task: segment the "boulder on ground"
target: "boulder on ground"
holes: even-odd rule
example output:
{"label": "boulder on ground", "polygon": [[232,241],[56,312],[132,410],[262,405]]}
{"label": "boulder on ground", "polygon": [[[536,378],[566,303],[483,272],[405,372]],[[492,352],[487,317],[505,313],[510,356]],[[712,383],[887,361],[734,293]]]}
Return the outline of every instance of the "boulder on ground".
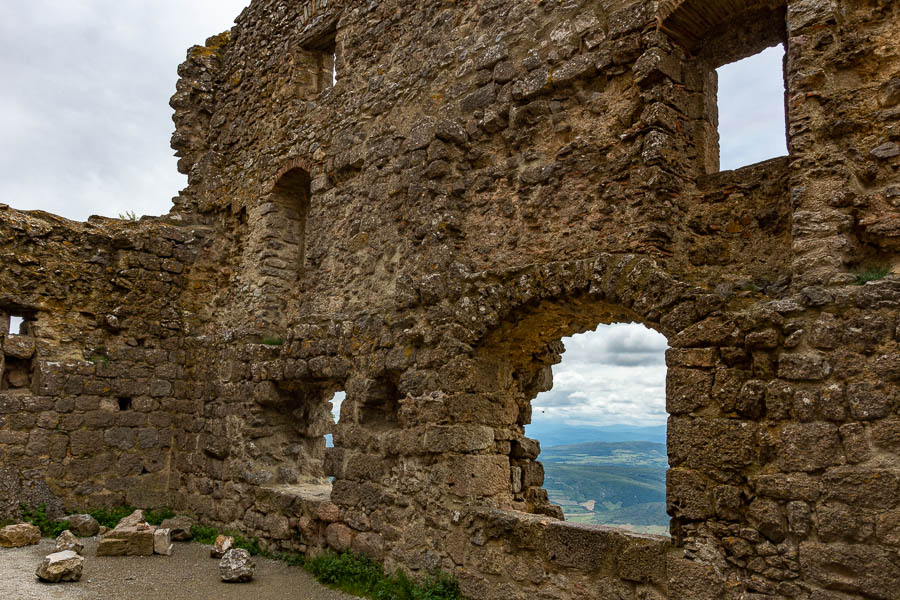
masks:
{"label": "boulder on ground", "polygon": [[244,549],[229,549],[222,558],[219,564],[219,569],[220,577],[223,582],[236,583],[252,581],[255,564],[249,552]]}
{"label": "boulder on ground", "polygon": [[56,548],[57,552],[61,552],[69,550],[73,551],[79,554],[83,551],[83,545],[75,535],[69,530],[64,530],[56,539]]}
{"label": "boulder on ground", "polygon": [[154,529],[145,524],[135,527],[118,527],[108,532],[101,538],[97,548],[97,556],[151,556],[154,552]]}
{"label": "boulder on ground", "polygon": [[88,537],[96,535],[100,532],[100,525],[90,514],[78,514],[76,515],[70,515],[64,519],[68,523],[68,528],[76,537]]}
{"label": "boulder on ground", "polygon": [[189,541],[192,537],[190,531],[194,524],[194,520],[190,517],[181,515],[173,518],[167,519],[161,523],[161,527],[169,529],[172,541]]}
{"label": "boulder on ground", "polygon": [[39,528],[31,524],[23,523],[21,524],[10,525],[0,529],[0,547],[12,548],[21,547],[37,544],[41,538],[41,532]]}
{"label": "boulder on ground", "polygon": [[209,555],[213,558],[222,558],[234,545],[234,538],[230,536],[219,535],[216,539]]}
{"label": "boulder on ground", "polygon": [[80,580],[83,568],[84,558],[73,551],[67,550],[68,551],[59,552],[48,555],[41,563],[36,571],[36,576],[43,581],[54,583],[64,581],[76,581]]}
{"label": "boulder on ground", "polygon": [[173,548],[173,544],[171,543],[170,530],[165,528],[157,528],[154,532],[154,553],[160,555],[171,556]]}

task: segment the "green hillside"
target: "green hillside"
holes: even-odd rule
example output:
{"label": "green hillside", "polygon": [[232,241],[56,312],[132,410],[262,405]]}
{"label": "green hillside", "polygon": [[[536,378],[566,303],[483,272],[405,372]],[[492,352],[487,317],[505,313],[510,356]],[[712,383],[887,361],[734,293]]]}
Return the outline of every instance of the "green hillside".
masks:
{"label": "green hillside", "polygon": [[647,533],[666,533],[668,525],[668,516],[665,511],[665,477],[667,462],[664,445],[650,442],[593,442],[566,446],[549,447],[539,456],[545,467],[545,486],[552,501],[560,505],[569,521],[620,526]]}

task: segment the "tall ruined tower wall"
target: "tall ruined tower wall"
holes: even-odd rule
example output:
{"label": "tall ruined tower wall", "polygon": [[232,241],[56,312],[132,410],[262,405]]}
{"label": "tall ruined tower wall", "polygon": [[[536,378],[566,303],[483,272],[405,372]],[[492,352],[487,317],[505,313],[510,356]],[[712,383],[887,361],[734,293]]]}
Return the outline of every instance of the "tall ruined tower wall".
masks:
{"label": "tall ruined tower wall", "polygon": [[[0,485],[25,501],[54,497],[70,507],[122,503],[170,505],[209,522],[259,535],[267,547],[308,551],[325,546],[369,553],[393,568],[451,571],[471,598],[716,598],[891,599],[900,585],[900,409],[896,275],[856,286],[854,272],[870,264],[897,266],[900,87],[900,7],[890,1],[729,0],[551,2],[293,2],[257,0],[241,14],[232,30],[189,50],[172,103],[176,128],[172,142],[190,182],[167,217],[125,223],[99,219],[79,225],[38,213],[0,210],[0,309],[28,317],[25,335],[3,335],[5,389],[0,392]],[[536,443],[523,436],[535,394],[552,386],[550,366],[560,360],[562,337],[617,321],[640,321],[667,336],[668,504],[672,539],[568,524],[546,497]],[[715,68],[784,42],[788,155],[732,172],[719,172]],[[347,392],[338,425],[331,424],[328,400],[339,390]]]}

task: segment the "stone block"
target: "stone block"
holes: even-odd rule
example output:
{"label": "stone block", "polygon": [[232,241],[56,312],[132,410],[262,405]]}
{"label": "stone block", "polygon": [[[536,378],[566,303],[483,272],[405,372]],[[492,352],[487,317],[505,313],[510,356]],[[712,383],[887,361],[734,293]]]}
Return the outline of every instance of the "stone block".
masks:
{"label": "stone block", "polygon": [[490,496],[500,494],[509,490],[510,483],[510,466],[508,457],[502,456],[468,455],[449,457],[448,462],[448,472],[447,483],[450,493],[459,497],[482,496]]}
{"label": "stone block", "polygon": [[720,600],[725,597],[725,582],[717,567],[712,564],[698,560],[693,560],[669,553],[666,569],[667,573],[668,600]]}
{"label": "stone block", "polygon": [[154,531],[153,538],[153,553],[159,555],[171,556],[173,549],[173,545],[171,541],[171,533],[169,529],[163,528],[158,528]]}
{"label": "stone block", "polygon": [[494,433],[493,428],[479,425],[457,425],[453,426],[440,426],[430,427],[425,433],[424,443],[427,450],[433,453],[460,452],[473,452],[490,448],[494,442]]}
{"label": "stone block", "polygon": [[65,530],[55,540],[57,552],[60,552],[70,550],[80,554],[83,550],[83,545],[73,533],[69,530]]}
{"label": "stone block", "polygon": [[666,567],[667,553],[671,546],[671,542],[663,538],[657,538],[632,536],[627,540],[627,544],[617,561],[617,576],[624,580],[657,585],[663,584],[666,579]]}
{"label": "stone block", "polygon": [[223,582],[230,583],[239,583],[251,581],[254,575],[255,563],[248,551],[244,549],[230,549],[222,558],[218,566],[220,578]]}
{"label": "stone block", "polygon": [[791,424],[783,426],[780,435],[780,444],[777,460],[779,468],[786,471],[812,471],[840,464],[841,460],[841,440],[837,426],[831,423],[813,422],[814,423]]}
{"label": "stone block", "polygon": [[211,558],[221,558],[230,550],[234,547],[234,537],[223,535],[218,535],[210,550],[210,554]]}
{"label": "stone block", "polygon": [[778,376],[788,380],[811,381],[820,380],[825,378],[832,372],[832,367],[824,357],[818,354],[786,354],[779,357],[778,364]]}
{"label": "stone block", "polygon": [[710,372],[698,369],[691,369],[675,367],[669,369],[666,375],[666,409],[668,413],[674,415],[687,414],[707,406],[710,400],[710,394],[713,384],[713,376]]}
{"label": "stone block", "polygon": [[604,575],[615,575],[616,560],[627,545],[628,538],[621,530],[597,525],[576,524],[565,522],[553,522],[547,525],[545,536],[545,551],[551,563],[589,573],[599,572]]}
{"label": "stone block", "polygon": [[353,539],[351,545],[351,551],[357,554],[365,555],[377,561],[382,561],[384,553],[384,542],[381,535],[373,532],[364,532],[356,535]]}
{"label": "stone block", "polygon": [[708,518],[712,513],[707,479],[699,472],[683,468],[671,468],[666,472],[667,510],[672,516],[694,520]]}
{"label": "stone block", "polygon": [[154,552],[154,531],[148,526],[144,528],[136,527],[116,527],[101,538],[97,548],[97,556],[152,556]]}
{"label": "stone block", "polygon": [[338,552],[343,552],[350,549],[353,541],[353,531],[348,527],[341,523],[330,523],[326,529],[326,539],[329,547]]}
{"label": "stone block", "polygon": [[900,588],[900,561],[897,560],[896,551],[870,545],[805,542],[800,544],[799,553],[801,576],[808,582],[830,589],[859,594],[878,600],[896,600],[897,592]]}
{"label": "stone block", "polygon": [[41,537],[41,533],[39,528],[30,524],[24,523],[20,524],[9,525],[0,529],[0,547],[7,548],[17,548],[36,544],[40,542]]}
{"label": "stone block", "polygon": [[823,477],[824,499],[843,503],[852,506],[881,509],[895,508],[900,502],[900,478],[894,470],[847,466],[836,468],[825,473]]}

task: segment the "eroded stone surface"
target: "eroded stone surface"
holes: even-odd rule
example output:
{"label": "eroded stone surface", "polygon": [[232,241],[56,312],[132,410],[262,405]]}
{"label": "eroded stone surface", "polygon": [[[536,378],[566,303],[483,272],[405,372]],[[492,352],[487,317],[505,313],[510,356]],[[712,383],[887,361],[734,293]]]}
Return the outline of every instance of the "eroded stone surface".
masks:
{"label": "eroded stone surface", "polygon": [[237,583],[248,582],[252,580],[255,568],[255,564],[249,552],[244,549],[239,549],[231,548],[224,554],[219,563],[219,570],[220,578],[223,582],[230,583]]}
{"label": "eroded stone surface", "polygon": [[78,554],[81,554],[84,548],[83,544],[78,539],[70,530],[64,530],[56,539],[56,550],[59,552],[70,550]]}
{"label": "eroded stone surface", "polygon": [[53,583],[75,581],[79,581],[81,578],[85,559],[74,551],[70,550],[49,554],[36,569],[36,576],[43,581]]}
{"label": "eroded stone surface", "polygon": [[41,533],[39,528],[30,524],[23,523],[5,526],[0,531],[0,547],[14,548],[37,544],[40,541]]}

